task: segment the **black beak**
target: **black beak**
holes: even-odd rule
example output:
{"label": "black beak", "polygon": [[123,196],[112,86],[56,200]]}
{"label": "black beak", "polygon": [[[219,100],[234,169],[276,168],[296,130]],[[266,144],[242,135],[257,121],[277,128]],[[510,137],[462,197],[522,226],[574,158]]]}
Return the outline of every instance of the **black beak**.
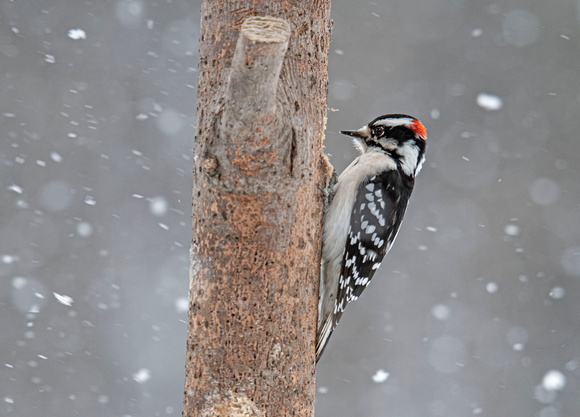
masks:
{"label": "black beak", "polygon": [[369,127],[365,126],[355,131],[340,131],[340,133],[349,136],[358,140],[361,140],[366,141],[371,135],[371,131]]}
{"label": "black beak", "polygon": [[362,138],[367,137],[359,131],[340,131],[340,133],[346,135],[357,138]]}

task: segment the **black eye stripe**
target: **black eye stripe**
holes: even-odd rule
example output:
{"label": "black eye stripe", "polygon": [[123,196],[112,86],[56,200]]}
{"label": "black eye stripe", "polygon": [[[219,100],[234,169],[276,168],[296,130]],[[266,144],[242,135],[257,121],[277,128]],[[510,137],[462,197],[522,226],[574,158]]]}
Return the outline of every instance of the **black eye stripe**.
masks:
{"label": "black eye stripe", "polygon": [[387,137],[392,138],[398,140],[406,140],[415,138],[415,134],[412,129],[405,126],[398,126],[386,127],[381,125],[373,127],[373,132],[374,136],[378,138],[383,137]]}

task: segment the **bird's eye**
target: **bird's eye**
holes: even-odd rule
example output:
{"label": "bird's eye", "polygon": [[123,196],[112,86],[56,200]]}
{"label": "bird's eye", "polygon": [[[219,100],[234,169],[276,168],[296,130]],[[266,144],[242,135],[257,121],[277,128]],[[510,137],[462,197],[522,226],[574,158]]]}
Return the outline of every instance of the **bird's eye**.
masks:
{"label": "bird's eye", "polygon": [[381,126],[379,126],[375,128],[374,132],[376,137],[380,137],[383,136],[384,132],[384,128]]}

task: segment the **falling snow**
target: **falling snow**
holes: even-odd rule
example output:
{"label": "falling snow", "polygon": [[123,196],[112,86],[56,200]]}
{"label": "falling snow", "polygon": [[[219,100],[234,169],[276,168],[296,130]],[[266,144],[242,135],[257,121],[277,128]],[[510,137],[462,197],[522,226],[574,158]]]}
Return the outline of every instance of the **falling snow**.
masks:
{"label": "falling snow", "polygon": [[76,28],[78,29],[70,29],[68,32],[68,37],[74,40],[86,39],[86,34],[84,30],[80,29]]}
{"label": "falling snow", "polygon": [[187,313],[189,309],[189,301],[187,297],[181,297],[177,299],[176,299],[174,304],[175,306],[175,310],[179,313]]}
{"label": "falling snow", "polygon": [[498,96],[486,93],[482,93],[477,96],[477,104],[485,110],[491,111],[495,111],[500,110],[503,106],[503,100]]}
{"label": "falling snow", "polygon": [[565,290],[563,287],[557,286],[555,287],[553,287],[550,291],[549,296],[554,299],[562,299],[565,295]]}
{"label": "falling snow", "polygon": [[542,379],[542,385],[545,390],[550,391],[558,391],[562,390],[565,386],[567,381],[565,375],[558,370],[551,370],[546,373]]}
{"label": "falling snow", "polygon": [[382,369],[380,369],[376,371],[376,372],[372,377],[373,382],[378,383],[382,383],[384,382],[388,379],[389,375],[390,374]]}
{"label": "falling snow", "polygon": [[437,304],[432,308],[431,313],[436,319],[443,321],[448,320],[451,314],[449,307],[443,304]]}
{"label": "falling snow", "polygon": [[19,186],[15,184],[10,184],[12,185],[8,186],[8,189],[18,194],[22,194],[23,190],[22,187]]}
{"label": "falling snow", "polygon": [[149,201],[149,205],[150,211],[153,215],[158,216],[162,216],[166,214],[168,210],[168,203],[166,199],[163,197],[159,196],[157,197],[151,198]]}
{"label": "falling snow", "polygon": [[87,237],[91,236],[93,232],[93,228],[91,224],[87,222],[78,222],[76,226],[76,230],[78,235],[82,237]]}
{"label": "falling snow", "polygon": [[73,301],[74,301],[72,297],[66,295],[62,295],[55,292],[53,292],[53,294],[57,301],[62,304],[68,306],[72,306]]}
{"label": "falling snow", "polygon": [[142,368],[132,376],[133,380],[139,383],[144,383],[151,379],[151,372],[150,370],[146,368]]}
{"label": "falling snow", "polygon": [[504,233],[510,236],[517,236],[519,235],[521,231],[519,226],[515,224],[507,224],[504,228]]}
{"label": "falling snow", "polygon": [[486,291],[491,294],[493,294],[497,292],[498,291],[498,287],[497,283],[493,282],[490,282],[486,284]]}
{"label": "falling snow", "polygon": [[10,264],[14,262],[16,260],[14,256],[5,254],[0,257],[0,258],[2,262],[6,264]]}

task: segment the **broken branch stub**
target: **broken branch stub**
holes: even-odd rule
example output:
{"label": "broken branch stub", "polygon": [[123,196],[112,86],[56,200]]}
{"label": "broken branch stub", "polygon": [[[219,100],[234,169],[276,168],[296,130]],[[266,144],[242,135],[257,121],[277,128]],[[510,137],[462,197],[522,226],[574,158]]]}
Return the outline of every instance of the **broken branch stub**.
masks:
{"label": "broken branch stub", "polygon": [[286,21],[271,17],[252,17],[243,22],[233,57],[225,95],[224,109],[220,126],[221,143],[227,155],[227,160],[236,171],[239,178],[244,178],[244,188],[248,191],[253,178],[262,178],[256,183],[259,189],[268,188],[266,178],[280,174],[280,167],[288,165],[291,152],[291,132],[288,119],[283,116],[276,99],[281,69],[290,36],[290,26]]}
{"label": "broken branch stub", "polygon": [[253,17],[245,20],[241,27],[232,62],[231,71],[228,81],[222,128],[228,130],[234,128],[236,123],[240,123],[245,126],[255,124],[257,119],[263,118],[275,112],[275,100],[280,71],[290,36],[290,25],[284,20],[272,17]]}

